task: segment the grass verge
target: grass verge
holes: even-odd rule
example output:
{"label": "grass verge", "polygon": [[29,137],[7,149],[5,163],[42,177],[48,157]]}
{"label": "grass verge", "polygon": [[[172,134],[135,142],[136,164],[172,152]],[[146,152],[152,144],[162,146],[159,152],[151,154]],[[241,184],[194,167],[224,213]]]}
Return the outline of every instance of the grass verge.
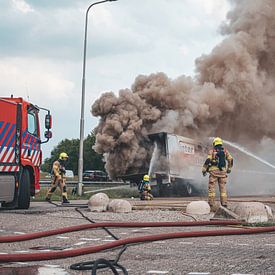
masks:
{"label": "grass verge", "polygon": [[[118,198],[130,198],[132,197],[137,198],[139,197],[139,193],[137,189],[138,188],[130,187],[123,187],[120,189],[113,189],[101,191],[100,192],[101,187],[99,186],[95,187],[95,186],[91,187],[85,187],[83,188],[83,192],[89,191],[93,191],[95,192],[85,194],[84,192],[82,196],[74,195],[72,195],[72,191],[73,187],[67,187],[68,199],[71,200],[87,200],[93,195],[97,193],[102,192],[108,195],[111,199]],[[49,188],[50,187],[41,187],[40,193],[33,198],[32,197],[32,201],[44,201],[46,197],[46,194]],[[61,199],[61,193],[59,188],[57,188],[57,189],[51,197],[52,201],[60,201]]]}

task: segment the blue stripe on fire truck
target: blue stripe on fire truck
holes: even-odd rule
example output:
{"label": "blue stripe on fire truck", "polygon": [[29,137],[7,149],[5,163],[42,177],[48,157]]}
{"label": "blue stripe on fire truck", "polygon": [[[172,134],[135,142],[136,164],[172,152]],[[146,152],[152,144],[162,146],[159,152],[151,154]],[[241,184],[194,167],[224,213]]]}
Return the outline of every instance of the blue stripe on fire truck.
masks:
{"label": "blue stripe on fire truck", "polygon": [[31,137],[29,134],[26,139],[25,144],[28,144]]}
{"label": "blue stripe on fire truck", "polygon": [[1,140],[4,136],[6,132],[10,125],[10,123],[6,123],[6,124],[3,130],[1,131],[0,136],[0,143],[1,145]]}
{"label": "blue stripe on fire truck", "polygon": [[35,143],[34,147],[36,150],[40,150],[40,146],[38,145],[40,145],[39,140],[38,138]]}
{"label": "blue stripe on fire truck", "polygon": [[40,140],[36,137],[32,135],[26,130],[23,134],[23,141],[21,153],[23,156],[24,157],[30,157],[35,163],[33,164],[38,165],[39,161],[38,155],[40,152],[41,145],[40,144]]}
{"label": "blue stripe on fire truck", "polygon": [[[10,149],[10,148],[12,145],[14,141],[15,137],[15,124],[13,124],[8,132],[8,133],[5,138],[4,141],[2,137],[4,137],[5,129],[7,129],[6,125],[2,133],[1,132],[0,141],[0,146],[1,144],[0,153],[4,148],[5,147],[7,148],[5,149]],[[12,137],[9,143],[7,144],[6,144],[10,138],[11,137]],[[8,124],[10,124],[9,122]]]}
{"label": "blue stripe on fire truck", "polygon": [[[13,135],[14,138],[15,136],[15,125],[16,124],[12,125],[7,135],[2,144],[3,147],[7,145],[6,144],[11,136]],[[11,146],[8,146],[8,150],[10,147]]]}
{"label": "blue stripe on fire truck", "polygon": [[9,143],[8,146],[8,148],[11,147],[15,140],[15,133],[12,137],[12,138]]}
{"label": "blue stripe on fire truck", "polygon": [[27,131],[25,131],[22,135],[23,141],[27,133]]}
{"label": "blue stripe on fire truck", "polygon": [[0,134],[0,155],[1,161],[5,161],[12,162],[14,161],[14,149],[15,131],[16,126],[14,124],[2,122],[0,124],[1,131]]}

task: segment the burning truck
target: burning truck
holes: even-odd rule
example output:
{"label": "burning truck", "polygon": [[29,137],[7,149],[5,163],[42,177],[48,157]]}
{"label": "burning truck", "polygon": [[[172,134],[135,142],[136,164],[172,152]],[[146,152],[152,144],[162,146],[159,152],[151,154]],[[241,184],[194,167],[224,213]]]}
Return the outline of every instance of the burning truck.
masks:
{"label": "burning truck", "polygon": [[122,175],[121,178],[126,181],[137,184],[142,180],[143,175],[148,173],[150,176],[150,182],[155,196],[188,196],[206,193],[207,189],[201,176],[201,168],[208,150],[207,146],[203,143],[197,140],[165,132],[149,134],[148,137],[154,147],[149,167],[142,167],[142,169],[139,173]]}
{"label": "burning truck", "polygon": [[[154,147],[149,167],[142,166],[140,173],[123,175],[121,178],[132,183],[137,184],[141,181],[144,174],[149,174],[154,196],[166,197],[169,196],[184,196],[207,195],[207,180],[201,176],[201,169],[207,155],[208,151],[211,146],[210,139],[200,141],[178,135],[164,132],[149,134],[148,137]],[[267,195],[275,192],[274,182],[275,178],[275,166],[264,160],[240,146],[234,143],[228,141],[224,141],[226,147],[233,156],[235,164],[229,178],[229,183],[227,187],[229,195]]]}

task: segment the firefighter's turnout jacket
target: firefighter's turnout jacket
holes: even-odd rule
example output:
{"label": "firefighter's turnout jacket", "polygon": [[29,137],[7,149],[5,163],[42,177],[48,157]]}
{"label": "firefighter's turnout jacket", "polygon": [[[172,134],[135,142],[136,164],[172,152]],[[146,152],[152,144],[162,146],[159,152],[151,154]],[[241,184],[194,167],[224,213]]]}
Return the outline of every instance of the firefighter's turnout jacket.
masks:
{"label": "firefighter's turnout jacket", "polygon": [[53,163],[52,171],[52,175],[58,180],[60,180],[65,179],[65,175],[66,171],[64,164],[63,165],[62,161],[58,160]]}
{"label": "firefighter's turnout jacket", "polygon": [[[216,145],[213,149],[209,150],[207,158],[203,166],[202,172],[221,171],[225,172],[230,172],[232,168],[233,164],[233,159],[227,149],[220,145]],[[227,160],[227,165],[226,163]]]}

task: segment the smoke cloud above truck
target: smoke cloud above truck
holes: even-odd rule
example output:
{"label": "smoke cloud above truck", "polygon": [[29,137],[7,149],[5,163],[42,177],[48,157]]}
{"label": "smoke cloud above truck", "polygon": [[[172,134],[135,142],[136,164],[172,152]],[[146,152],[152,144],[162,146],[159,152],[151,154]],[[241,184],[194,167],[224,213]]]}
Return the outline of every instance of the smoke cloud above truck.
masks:
{"label": "smoke cloud above truck", "polygon": [[182,75],[175,79],[171,79],[163,72],[138,76],[130,89],[121,89],[116,96],[113,92],[104,93],[93,105],[91,111],[94,116],[101,117],[96,130],[96,143],[93,149],[106,156],[106,169],[112,177],[122,174],[139,171],[141,167],[148,167],[153,148],[152,143],[147,136],[149,133],[165,131],[193,138],[199,138],[211,136],[218,136],[237,142],[247,142],[260,141],[266,137],[272,140],[275,138],[275,85],[274,81],[275,71],[275,2],[271,0],[257,0],[253,1],[233,1],[233,8],[227,15],[227,21],[221,25],[220,31],[224,36],[224,40],[214,48],[210,54],[203,55],[195,60],[196,68],[196,77]]}

